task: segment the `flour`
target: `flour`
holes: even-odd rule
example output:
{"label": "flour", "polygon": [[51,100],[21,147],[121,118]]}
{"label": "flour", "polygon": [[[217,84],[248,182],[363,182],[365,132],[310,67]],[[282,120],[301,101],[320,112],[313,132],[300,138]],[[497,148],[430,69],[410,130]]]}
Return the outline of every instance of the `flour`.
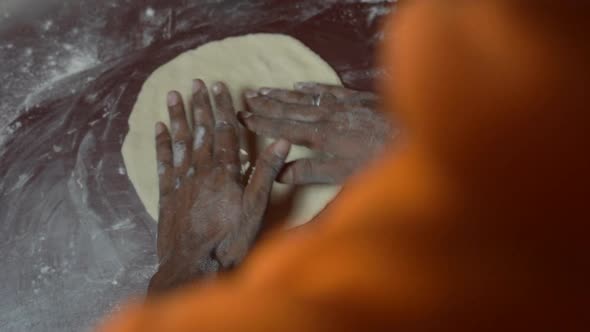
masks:
{"label": "flour", "polygon": [[[63,45],[57,50],[52,51],[48,55],[46,49],[40,49],[42,44],[36,48],[28,47],[21,50],[20,65],[16,66],[19,74],[12,73],[0,73],[0,77],[9,82],[8,87],[13,93],[0,100],[0,150],[11,131],[18,128],[8,125],[15,117],[37,105],[41,101],[51,98],[54,87],[62,81],[74,75],[97,66],[100,62],[95,51],[88,45],[76,45],[67,43]],[[42,25],[49,29],[54,24],[49,21]],[[77,93],[77,86],[67,90],[71,93]],[[18,99],[19,91],[27,93],[21,95],[20,102]],[[13,51],[19,51],[12,45],[9,49]]]}
{"label": "flour", "polygon": [[155,10],[153,8],[149,7],[145,10],[145,16],[148,18],[153,18],[155,15]]}
{"label": "flour", "polygon": [[367,25],[368,24],[369,26],[376,22],[375,21],[375,20],[389,14],[391,12],[391,8],[388,6],[373,6],[368,9]]}
{"label": "flour", "polygon": [[197,126],[194,142],[194,150],[197,150],[201,148],[204,142],[204,137],[206,133],[206,129],[204,127],[200,126],[198,128]]}
{"label": "flour", "polygon": [[29,181],[32,177],[32,174],[28,173],[27,174],[23,174],[19,175],[17,182],[14,184],[12,188],[8,190],[6,194],[8,194],[19,190],[25,186]]}
{"label": "flour", "polygon": [[48,31],[52,28],[53,24],[53,21],[49,20],[47,21],[46,22],[42,24],[42,29],[47,32]]}
{"label": "flour", "polygon": [[173,145],[173,162],[175,167],[179,167],[183,164],[186,152],[186,145],[183,143],[176,143],[174,144]]}
{"label": "flour", "polygon": [[99,64],[99,62],[95,54],[83,52],[76,50],[69,59],[61,60],[62,64],[58,66],[55,56],[47,56],[47,67],[54,68],[46,72],[44,82],[33,88],[31,93],[27,95],[23,102],[19,107],[27,110],[37,102],[38,102],[38,97],[41,93],[52,90],[55,84],[70,76],[91,68]]}

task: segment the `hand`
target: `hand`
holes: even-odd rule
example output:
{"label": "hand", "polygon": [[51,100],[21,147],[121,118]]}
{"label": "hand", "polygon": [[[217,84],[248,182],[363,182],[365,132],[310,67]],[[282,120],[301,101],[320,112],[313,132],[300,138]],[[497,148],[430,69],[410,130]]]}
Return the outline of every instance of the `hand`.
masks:
{"label": "hand", "polygon": [[288,142],[281,140],[272,145],[261,154],[248,185],[244,184],[239,156],[238,123],[228,88],[222,83],[215,84],[212,89],[217,111],[214,117],[207,87],[201,80],[195,80],[192,104],[193,131],[189,126],[180,93],[170,91],[168,98],[171,132],[161,123],[156,124],[157,157],[160,188],[160,206],[158,230],[158,255],[160,263],[159,270],[152,279],[149,288],[150,292],[165,290],[191,281],[198,277],[205,277],[231,268],[243,260],[256,237],[266,210],[273,183],[289,152],[290,146]]}
{"label": "hand", "polygon": [[386,115],[377,111],[378,98],[374,93],[353,91],[342,87],[324,85],[313,83],[298,83],[295,91],[263,88],[258,91],[247,91],[245,95],[250,112],[241,112],[238,117],[246,127],[262,136],[285,139],[294,144],[302,145],[329,155],[323,158],[298,160],[287,164],[278,181],[289,184],[340,184],[382,151],[394,136],[394,130]]}

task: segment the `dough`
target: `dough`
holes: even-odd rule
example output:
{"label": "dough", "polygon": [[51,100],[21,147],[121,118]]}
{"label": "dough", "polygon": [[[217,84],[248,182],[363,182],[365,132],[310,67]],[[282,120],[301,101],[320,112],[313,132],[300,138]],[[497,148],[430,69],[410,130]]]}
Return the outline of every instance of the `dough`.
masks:
{"label": "dough", "polygon": [[[149,214],[156,220],[158,219],[158,183],[154,137],[154,126],[157,121],[169,123],[166,102],[167,91],[176,90],[183,94],[185,102],[190,100],[192,80],[198,78],[203,79],[210,88],[215,81],[223,81],[229,86],[237,111],[245,109],[241,95],[246,88],[273,87],[291,89],[296,82],[311,81],[332,84],[341,84],[339,77],[331,67],[316,54],[299,41],[286,35],[268,34],[253,34],[209,43],[198,48],[184,53],[155,71],[144,84],[129,119],[129,132],[123,145],[122,151],[128,175]],[[269,215],[282,219],[292,225],[304,223],[316,216],[334,197],[339,191],[340,187],[330,186],[309,186],[295,189],[287,185],[275,184],[269,209]],[[288,160],[304,158],[314,156],[313,152],[303,147],[294,147]],[[259,145],[264,146],[270,141],[259,138]],[[258,151],[249,151],[254,163]]]}

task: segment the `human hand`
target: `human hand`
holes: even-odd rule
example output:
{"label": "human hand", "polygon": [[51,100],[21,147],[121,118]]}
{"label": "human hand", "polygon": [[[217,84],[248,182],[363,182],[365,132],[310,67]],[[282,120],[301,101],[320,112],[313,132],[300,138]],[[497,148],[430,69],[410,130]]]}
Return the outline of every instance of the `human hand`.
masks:
{"label": "human hand", "polygon": [[368,92],[360,92],[341,87],[310,83],[298,83],[294,91],[264,88],[257,91],[247,91],[245,95],[250,112],[241,112],[238,117],[246,127],[262,136],[285,139],[294,144],[302,145],[324,153],[330,157],[298,160],[287,164],[279,177],[279,181],[288,184],[340,184],[382,151],[392,139],[395,132],[387,116],[377,110],[379,99],[375,94]]}
{"label": "human hand", "polygon": [[157,248],[160,265],[159,270],[152,279],[149,288],[150,292],[162,291],[191,281],[199,277],[205,277],[231,268],[243,260],[257,235],[266,210],[273,183],[278,173],[283,166],[290,149],[290,143],[280,140],[267,148],[259,158],[249,183],[245,184],[241,170],[239,155],[238,123],[234,110],[230,93],[224,84],[216,83],[212,89],[217,111],[214,115],[207,87],[201,80],[195,80],[192,99],[193,131],[189,125],[181,97],[178,92],[169,92],[168,99],[171,133],[163,123],[156,124],[157,157],[160,188],[160,205]]}

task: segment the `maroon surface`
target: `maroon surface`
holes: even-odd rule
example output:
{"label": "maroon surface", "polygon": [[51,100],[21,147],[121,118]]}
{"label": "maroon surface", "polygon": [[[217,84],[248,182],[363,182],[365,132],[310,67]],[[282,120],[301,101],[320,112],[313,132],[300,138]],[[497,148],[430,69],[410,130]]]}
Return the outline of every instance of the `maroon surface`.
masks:
{"label": "maroon surface", "polygon": [[[80,330],[114,308],[114,304],[132,294],[141,294],[155,267],[155,223],[145,211],[125,173],[120,149],[128,128],[127,120],[142,84],[152,71],[181,53],[210,41],[255,32],[286,33],[301,40],[333,66],[348,86],[360,89],[371,89],[376,75],[374,53],[379,37],[375,10],[382,10],[387,4],[369,4],[350,1],[223,1],[137,1],[135,5],[120,1],[116,10],[87,1],[60,3],[46,10],[57,26],[56,41],[65,36],[87,16],[104,15],[104,24],[96,31],[99,65],[61,80],[48,91],[41,91],[39,101],[13,122],[14,132],[0,150],[0,250],[5,254],[0,257],[0,330]],[[3,27],[0,36],[13,39],[15,45],[37,38],[29,20],[15,20],[12,25]],[[168,13],[165,18],[151,25],[142,21],[147,2],[157,14]],[[148,29],[154,39],[145,49],[142,41]],[[0,66],[3,72],[13,69]]]}

